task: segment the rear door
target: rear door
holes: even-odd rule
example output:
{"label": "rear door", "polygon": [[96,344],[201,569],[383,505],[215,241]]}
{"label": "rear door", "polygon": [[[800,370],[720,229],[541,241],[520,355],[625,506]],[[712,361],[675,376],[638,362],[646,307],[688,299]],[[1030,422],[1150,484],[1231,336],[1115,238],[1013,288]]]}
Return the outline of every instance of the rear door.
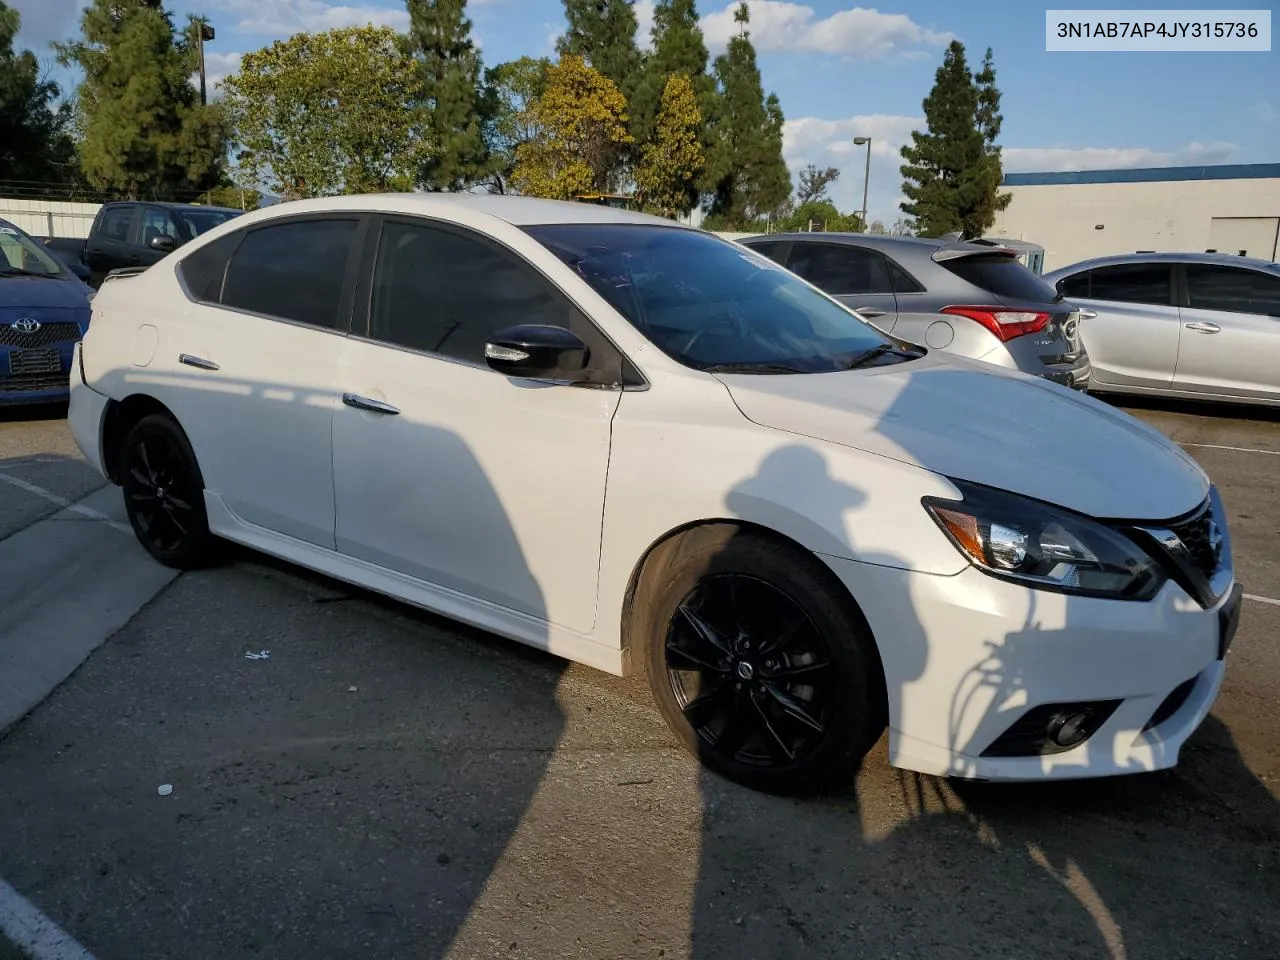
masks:
{"label": "rear door", "polygon": [[136,204],[108,204],[101,209],[91,231],[86,247],[86,259],[96,284],[110,270],[139,264],[137,252],[133,245],[137,231],[137,222],[140,216],[140,206]]}
{"label": "rear door", "polygon": [[887,332],[892,330],[897,320],[897,304],[885,259],[880,252],[845,243],[797,241],[792,244],[786,263],[787,269],[854,309],[874,325]]}
{"label": "rear door", "polygon": [[1171,388],[1178,359],[1180,333],[1178,309],[1174,297],[1174,266],[1166,262],[1113,264],[1064,278],[1064,292],[1072,302],[1095,313],[1081,322],[1083,341],[1092,366],[1094,384],[1166,389]]}
{"label": "rear door", "polygon": [[1182,328],[1174,385],[1176,390],[1247,399],[1280,399],[1280,274],[1233,266],[1186,263],[1181,268],[1186,289],[1180,313]]}

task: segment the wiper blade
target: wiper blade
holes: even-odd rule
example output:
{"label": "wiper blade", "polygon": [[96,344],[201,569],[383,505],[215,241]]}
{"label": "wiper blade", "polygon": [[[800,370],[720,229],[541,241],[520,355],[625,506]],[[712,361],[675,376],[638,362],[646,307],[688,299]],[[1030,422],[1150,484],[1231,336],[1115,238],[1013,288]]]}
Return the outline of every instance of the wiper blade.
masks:
{"label": "wiper blade", "polygon": [[741,363],[723,363],[715,364],[702,368],[704,372],[717,373],[772,374],[802,374],[806,371],[797,367],[780,363],[752,363],[745,362]]}
{"label": "wiper blade", "polygon": [[865,366],[876,359],[889,353],[902,352],[896,345],[889,343],[884,343],[871,348],[857,355],[844,367],[847,371]]}

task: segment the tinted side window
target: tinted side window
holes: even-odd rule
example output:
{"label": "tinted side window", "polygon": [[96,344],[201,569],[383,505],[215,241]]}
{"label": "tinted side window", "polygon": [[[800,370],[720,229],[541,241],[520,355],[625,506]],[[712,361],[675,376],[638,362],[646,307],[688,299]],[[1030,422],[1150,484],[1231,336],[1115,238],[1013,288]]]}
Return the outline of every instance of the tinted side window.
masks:
{"label": "tinted side window", "polygon": [[1064,296],[1069,297],[1090,298],[1090,271],[1085,271],[1063,278],[1060,282]]}
{"label": "tinted side window", "polygon": [[1157,305],[1168,305],[1171,301],[1171,271],[1168,264],[1126,264],[1098,268],[1092,271],[1089,297],[1096,299]]}
{"label": "tinted side window", "polygon": [[216,303],[220,301],[224,277],[229,259],[244,235],[238,232],[226,235],[202,247],[183,259],[178,266],[178,272],[191,297],[197,300]]}
{"label": "tinted side window", "polygon": [[781,242],[767,242],[763,243],[754,243],[748,245],[750,249],[780,264],[783,264],[782,254],[785,248],[785,244]]}
{"label": "tinted side window", "polygon": [[141,242],[144,246],[149,244],[153,238],[161,235],[173,237],[176,241],[179,237],[179,229],[173,219],[167,211],[157,208],[148,207],[143,209]]}
{"label": "tinted side window", "polygon": [[850,245],[796,242],[793,246],[787,264],[789,270],[833,296],[893,292],[883,257],[879,253]]}
{"label": "tinted side window", "polygon": [[1016,259],[1006,255],[978,255],[940,261],[942,266],[962,279],[1002,300],[1047,303],[1053,302],[1057,296],[1056,291]]}
{"label": "tinted side window", "polygon": [[103,213],[99,231],[104,239],[119,242],[128,242],[129,228],[133,213],[133,208],[128,206],[107,208]]}
{"label": "tinted side window", "polygon": [[1187,264],[1186,275],[1189,304],[1193,308],[1280,316],[1280,276],[1272,276],[1256,271],[1224,266]]}
{"label": "tinted side window", "polygon": [[271,226],[249,231],[231,259],[224,282],[221,303],[226,306],[332,329],[338,328],[338,311],[347,265],[358,223],[350,220],[307,220]]}
{"label": "tinted side window", "polygon": [[887,260],[888,272],[893,289],[895,293],[918,293],[925,292],[925,287],[892,260]]}
{"label": "tinted side window", "polygon": [[389,222],[384,226],[377,254],[370,307],[370,337],[385,342],[483,365],[485,341],[496,331],[519,324],[536,324],[571,327],[570,303],[553,294],[546,281],[508,255],[465,235],[424,225]]}

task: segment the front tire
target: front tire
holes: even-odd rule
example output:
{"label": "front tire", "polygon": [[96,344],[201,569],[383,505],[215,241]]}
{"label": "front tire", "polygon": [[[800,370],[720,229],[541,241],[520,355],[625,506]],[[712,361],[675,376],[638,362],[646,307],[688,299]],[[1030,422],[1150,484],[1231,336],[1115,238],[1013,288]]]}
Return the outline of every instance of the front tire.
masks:
{"label": "front tire", "polygon": [[642,643],[651,690],[663,716],[684,745],[710,769],[737,783],[770,793],[800,795],[816,793],[849,779],[885,728],[886,716],[883,670],[870,632],[841,586],[809,553],[771,537],[724,524],[691,529],[660,549],[646,566],[633,606],[634,641]]}
{"label": "front tire", "polygon": [[194,453],[183,431],[170,416],[152,413],[138,421],[126,436],[120,458],[125,507],[132,527],[141,544],[159,563],[181,570],[195,569],[212,562],[215,552],[215,539],[209,531],[204,501],[204,484]]}

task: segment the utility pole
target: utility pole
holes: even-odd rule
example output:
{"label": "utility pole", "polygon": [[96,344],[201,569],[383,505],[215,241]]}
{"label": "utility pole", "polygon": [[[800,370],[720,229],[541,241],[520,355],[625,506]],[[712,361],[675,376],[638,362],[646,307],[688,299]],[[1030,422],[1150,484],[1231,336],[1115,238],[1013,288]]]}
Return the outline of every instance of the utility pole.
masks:
{"label": "utility pole", "polygon": [[202,106],[207,105],[206,74],[206,69],[204,51],[204,43],[216,39],[216,33],[213,27],[202,18],[193,24],[195,28],[198,54],[198,67],[199,73],[201,102]]}
{"label": "utility pole", "polygon": [[864,174],[864,197],[861,216],[862,222],[862,229],[864,232],[868,229],[868,225],[867,214],[868,216],[867,204],[869,180],[869,167],[871,152],[871,146],[872,138],[868,137],[855,137],[853,143],[858,146],[866,145],[866,160]]}

